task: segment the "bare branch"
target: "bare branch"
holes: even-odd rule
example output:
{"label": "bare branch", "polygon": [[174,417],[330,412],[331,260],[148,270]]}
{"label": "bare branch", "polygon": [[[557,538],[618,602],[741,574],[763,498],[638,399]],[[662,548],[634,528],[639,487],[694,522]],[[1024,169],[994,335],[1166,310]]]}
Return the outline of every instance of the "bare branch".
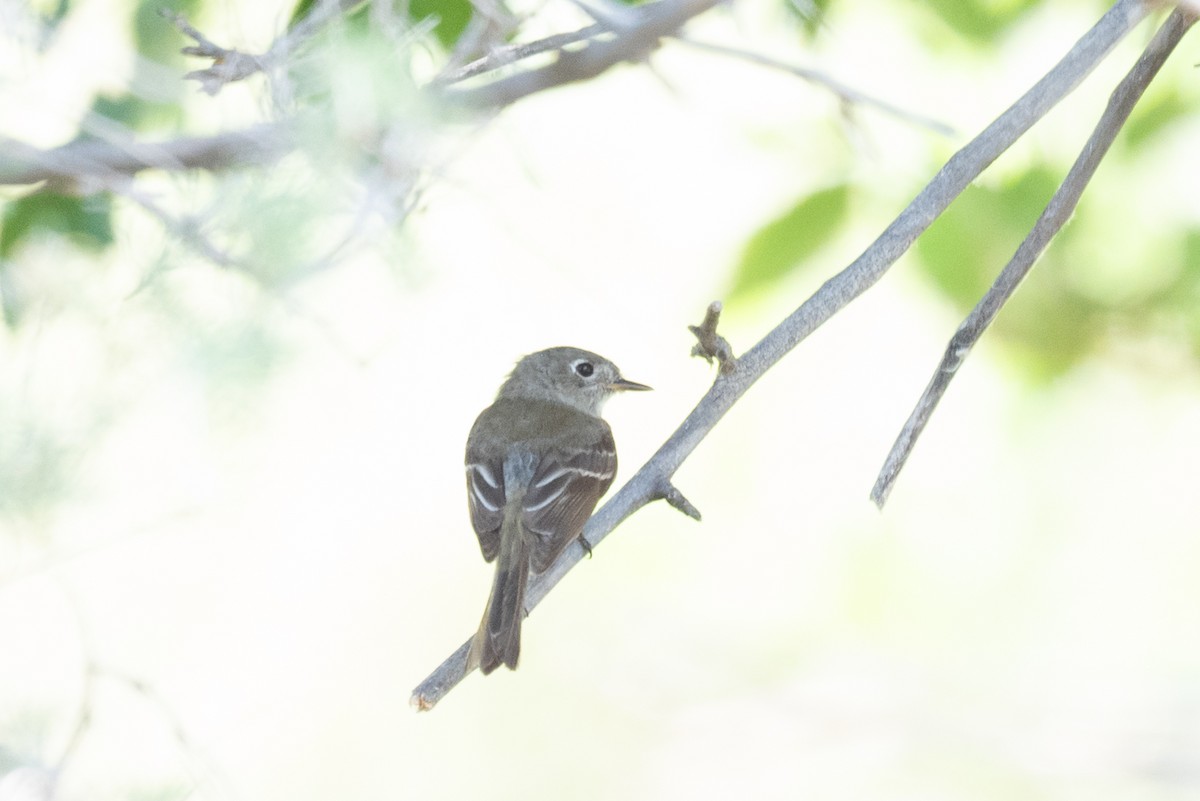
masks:
{"label": "bare branch", "polygon": [[109,183],[109,190],[126,197],[140,206],[159,222],[165,230],[206,259],[223,268],[245,268],[234,257],[219,247],[204,235],[200,221],[194,218],[178,219],[145,193],[133,186],[133,182],[127,179]]}
{"label": "bare branch", "polygon": [[1193,13],[1176,9],[1168,18],[1132,69],[1115,89],[1100,120],[1071,169],[1037,221],[989,290],[961,324],[951,340],[930,382],[907,421],[886,459],[871,493],[872,501],[882,507],[919,436],[965,358],[1051,241],[1073,213],[1081,196],[1135,105],[1177,44],[1196,19]]}
{"label": "bare branch", "polygon": [[606,26],[596,23],[572,32],[552,35],[536,41],[497,49],[485,57],[471,62],[457,69],[439,76],[433,83],[443,85],[450,85],[512,64],[529,57],[554,50],[560,50],[568,45],[593,38],[607,31]]}
{"label": "bare branch", "polygon": [[10,140],[0,144],[0,184],[28,184],[46,180],[77,182],[96,177],[106,179],[154,168],[172,170],[202,169],[216,171],[242,166],[269,164],[291,149],[292,144],[286,128],[278,124],[266,124],[239,131],[200,137],[185,137],[158,143],[126,141],[80,140],[49,150],[41,150]]}
{"label": "bare branch", "polygon": [[509,10],[493,0],[471,0],[474,11],[466,27],[458,37],[451,53],[432,83],[444,82],[443,76],[457,71],[466,63],[474,59],[481,53],[491,52],[514,34],[520,22]]}
{"label": "bare branch", "polygon": [[[583,534],[594,547],[632,513],[658,497],[658,491],[741,396],[784,355],[876,282],[968,184],[1066,95],[1106,56],[1113,46],[1149,13],[1150,6],[1141,0],[1120,0],[1078,41],[1057,65],[973,140],[957,152],[899,216],[855,261],[825,283],[821,288],[744,355],[728,373],[722,372],[689,416],[637,473],[591,517]],[[418,709],[429,710],[466,676],[468,640],[413,691],[412,704]],[[526,608],[531,611],[584,555],[583,546],[573,543],[548,570],[532,579],[526,597]]]}
{"label": "bare branch", "polygon": [[[674,34],[672,38],[694,48],[737,58],[767,67],[782,70],[822,87],[834,94],[842,103],[870,107],[943,135],[953,135],[953,129],[941,121],[909,111],[889,102],[853,88],[820,71],[787,63],[747,49],[699,40],[683,34]],[[437,85],[450,85],[512,64],[529,57],[554,50],[560,50],[569,45],[593,39],[611,31],[611,27],[601,23],[596,23],[572,32],[557,34],[532,42],[497,49],[487,56],[440,75],[433,83]]]}
{"label": "bare branch", "polygon": [[554,62],[545,66],[497,79],[483,86],[464,89],[450,88],[442,90],[442,96],[452,103],[472,108],[495,108],[507,106],[527,96],[549,88],[592,78],[621,62],[640,58],[657,46],[661,39],[672,34],[690,19],[716,6],[722,0],[660,0],[638,10],[639,24],[616,32],[614,38],[605,40],[591,39],[579,51],[561,51]]}

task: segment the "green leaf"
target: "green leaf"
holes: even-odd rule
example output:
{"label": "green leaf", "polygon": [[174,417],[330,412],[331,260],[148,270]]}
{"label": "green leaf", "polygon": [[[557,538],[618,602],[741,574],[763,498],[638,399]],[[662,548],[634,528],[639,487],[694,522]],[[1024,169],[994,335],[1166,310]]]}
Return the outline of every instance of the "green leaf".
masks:
{"label": "green leaf", "polygon": [[803,261],[832,239],[846,216],[849,194],[849,188],[843,184],[819,191],[802,199],[788,211],[760,228],[747,242],[734,275],[733,286],[728,294],[731,299],[775,284],[801,266]]}
{"label": "green leaf", "polygon": [[1004,31],[1021,17],[1028,8],[1037,4],[1040,0],[926,0],[925,4],[945,23],[962,36],[981,42],[991,41]]}
{"label": "green leaf", "polygon": [[296,24],[310,13],[317,0],[299,0],[294,7],[288,23],[288,30],[292,29]]}
{"label": "green leaf", "polygon": [[[1059,183],[1059,177],[1046,168],[1034,168],[999,187],[972,186],[919,238],[915,250],[926,273],[964,315],[983,297],[1042,212]],[[1101,336],[1108,311],[1081,294],[1070,283],[1060,262],[1069,246],[1069,230],[1057,239],[1000,313],[986,337],[1001,341],[1024,368],[1028,378],[1047,380],[1073,367]]]}
{"label": "green leaf", "polygon": [[[471,0],[410,0],[405,4],[409,22],[415,24],[434,17],[438,22],[432,32],[446,49],[452,49],[468,25],[474,12]],[[354,2],[344,0],[342,8],[350,8],[343,19],[352,29],[363,32],[369,22],[368,3],[361,0]],[[299,0],[294,7],[289,22],[289,29],[310,13],[316,4],[316,0]],[[643,0],[620,0],[628,4],[639,4]]]}
{"label": "green leaf", "polygon": [[[364,33],[368,29],[370,21],[368,11],[370,4],[364,0],[344,0],[340,3],[341,13],[341,22],[357,33]],[[288,24],[289,31],[292,28],[311,12],[316,4],[316,0],[300,0],[294,8]]]}
{"label": "green leaf", "polygon": [[992,283],[1040,214],[1059,183],[1057,176],[1043,168],[1031,170],[1001,187],[970,186],[918,240],[916,251],[928,276],[963,311],[972,308]]}
{"label": "green leaf", "polygon": [[133,61],[133,74],[129,83],[140,97],[132,104],[137,106],[136,111],[130,109],[140,129],[152,124],[174,127],[182,120],[180,102],[185,92],[195,91],[189,82],[181,80],[164,80],[154,65],[169,65],[171,73],[208,66],[204,61],[182,56],[181,49],[196,44],[178,31],[171,21],[161,15],[164,9],[183,14],[194,22],[195,13],[201,6],[200,0],[139,0],[133,18],[133,37],[139,58]]}
{"label": "green leaf", "polygon": [[50,232],[68,236],[80,245],[97,251],[113,241],[110,198],[105,194],[82,198],[46,192],[36,192],[7,205],[0,220],[0,259],[10,258],[19,244],[30,235],[40,232]]}
{"label": "green leaf", "polygon": [[43,43],[47,42],[57,32],[60,25],[67,17],[71,9],[70,0],[51,0],[47,2],[30,4],[42,7],[37,9],[39,20],[43,29],[40,37]]}
{"label": "green leaf", "polygon": [[1181,322],[1181,328],[1187,333],[1193,353],[1200,357],[1200,306],[1200,227],[1191,227],[1184,233],[1180,245],[1182,251],[1180,281],[1163,294],[1155,308],[1156,312],[1165,308],[1172,318]]}
{"label": "green leaf", "polygon": [[100,95],[95,98],[91,110],[92,114],[117,123],[131,130],[144,130],[156,127],[171,127],[179,121],[182,113],[179,104],[172,102],[155,102],[134,94],[124,94],[115,96]]}
{"label": "green leaf", "polygon": [[439,21],[433,32],[443,46],[449,49],[453,48],[470,21],[473,13],[473,7],[470,0],[411,0],[408,4],[408,13],[411,21],[416,22],[435,16]]}
{"label": "green leaf", "polygon": [[68,236],[77,243],[92,250],[99,250],[113,241],[110,198],[105,194],[82,198],[39,191],[7,204],[0,215],[0,311],[6,324],[11,328],[19,325],[24,315],[24,303],[8,269],[10,259],[25,239],[47,233]]}
{"label": "green leaf", "polygon": [[1125,146],[1135,150],[1163,130],[1188,115],[1194,113],[1193,104],[1183,98],[1176,84],[1163,91],[1155,91],[1157,84],[1152,84],[1151,88],[1135,108],[1121,134]]}
{"label": "green leaf", "polygon": [[783,0],[784,9],[788,14],[796,19],[803,27],[805,34],[810,37],[816,34],[828,13],[833,0]]}
{"label": "green leaf", "polygon": [[176,29],[171,21],[162,16],[163,9],[183,14],[196,24],[194,17],[201,6],[200,0],[139,0],[134,17],[134,41],[139,54],[161,64],[181,65],[185,61],[180,49],[195,44]]}

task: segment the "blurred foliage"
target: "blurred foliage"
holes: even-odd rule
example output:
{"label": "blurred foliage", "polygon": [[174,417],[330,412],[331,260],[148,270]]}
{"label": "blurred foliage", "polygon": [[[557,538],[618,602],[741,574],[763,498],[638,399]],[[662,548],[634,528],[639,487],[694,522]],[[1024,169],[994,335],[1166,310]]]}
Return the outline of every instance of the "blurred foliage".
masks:
{"label": "blurred foliage", "polygon": [[[288,68],[290,100],[307,111],[301,131],[324,156],[315,173],[291,184],[249,176],[244,182],[226,178],[224,197],[206,211],[205,228],[221,231],[218,242],[259,287],[278,290],[308,276],[321,256],[314,244],[340,209],[331,194],[311,190],[342,170],[397,185],[408,179],[387,156],[417,149],[395,123],[433,116],[411,72],[414,52],[427,57],[430,42],[449,52],[459,44],[475,12],[471,0],[394,0],[386,9],[404,14],[410,24],[436,19],[431,38],[410,49],[371,27],[376,6],[363,0],[341,0],[341,23],[325,26],[304,58]],[[1122,276],[1121,255],[1087,243],[1109,230],[1108,211],[1085,198],[1074,221],[1058,238],[996,324],[996,338],[1028,353],[1037,373],[1052,374],[1069,368],[1117,323],[1137,329],[1141,322],[1169,319],[1199,344],[1197,315],[1187,312],[1200,284],[1200,249],[1194,229],[1172,230],[1168,226],[1142,231],[1145,251],[1174,266],[1146,291],[1107,296],[1071,274],[1071,265],[1096,263],[1101,273]],[[930,286],[964,312],[975,304],[1014,251],[1065,172],[1065,165],[1045,160],[998,182],[973,186],[917,242],[913,251]],[[183,80],[163,81],[150,74],[166,65],[177,76],[197,65],[179,52],[191,43],[160,15],[164,8],[183,14],[204,30],[206,13],[217,8],[204,0],[138,0],[129,7],[127,25],[136,54],[126,88],[97,90],[79,123],[79,138],[115,130],[177,130],[184,119],[183,98],[195,89]],[[834,175],[823,189],[806,191],[748,238],[729,281],[731,301],[776,291],[849,228],[852,191],[844,176]],[[0,304],[9,327],[22,324],[27,301],[12,283],[9,262],[20,257],[23,245],[39,236],[58,238],[88,253],[100,252],[114,241],[113,209],[108,196],[75,197],[44,190],[8,201],[0,214]],[[965,43],[983,58],[1005,46],[1005,37],[1048,0],[934,0],[908,8],[914,29],[935,18],[937,35],[946,45]],[[1185,86],[1158,79],[1134,113],[1108,159],[1131,161],[1163,140],[1196,104]],[[831,0],[768,0],[815,40],[839,6]],[[39,0],[30,6],[49,39],[79,8],[70,0]],[[291,10],[290,27],[310,13],[318,0],[298,0]],[[518,20],[523,9],[499,3],[498,10]],[[1088,8],[1101,12],[1106,4],[1089,0]],[[644,0],[620,0],[634,6]]]}
{"label": "blurred foliage", "polygon": [[139,0],[131,22],[134,43],[138,57],[134,62],[130,84],[132,91],[122,96],[119,108],[125,115],[120,120],[141,129],[151,123],[164,126],[178,124],[183,118],[181,104],[185,91],[195,91],[186,81],[166,83],[158,80],[152,71],[166,64],[182,71],[192,68],[181,52],[182,47],[191,45],[163,15],[164,10],[181,14],[191,19],[200,14],[204,6],[203,0]]}
{"label": "blurred foliage", "polygon": [[[417,24],[429,20],[437,20],[432,33],[446,49],[452,49],[468,25],[475,11],[470,0],[410,0],[398,6],[405,12],[410,24]],[[343,0],[343,7],[353,7],[344,17],[351,28],[362,31],[369,25],[369,3],[356,0]],[[301,0],[295,6],[289,21],[289,28],[309,14],[318,0]]]}
{"label": "blurred foliage", "polygon": [[78,246],[94,253],[113,243],[111,197],[106,194],[81,197],[63,195],[43,190],[25,196],[5,205],[0,213],[0,305],[5,323],[12,328],[22,323],[27,299],[10,278],[11,260],[17,257],[21,245],[31,238],[50,236],[65,237]]}
{"label": "blurred foliage", "polygon": [[803,262],[838,233],[847,213],[849,189],[843,184],[814,192],[799,199],[794,206],[760,228],[747,243],[734,271],[733,282],[728,294],[730,300],[737,300],[754,291],[772,288],[775,284],[803,266]]}
{"label": "blurred foliage", "polygon": [[48,233],[69,236],[79,245],[95,251],[112,243],[111,203],[108,194],[79,197],[58,194],[51,191],[38,191],[7,204],[0,216],[0,261],[14,257],[18,245],[31,234]]}
{"label": "blurred foliage", "polygon": [[1008,260],[1021,240],[1036,220],[1058,185],[1059,179],[1047,166],[1030,170],[997,186],[971,185],[917,241],[916,248],[924,269],[936,287],[960,308],[971,309],[991,284],[997,272]]}
{"label": "blurred foliage", "polygon": [[[1009,348],[1021,361],[1032,378],[1049,378],[1068,370],[1116,330],[1132,332],[1166,322],[1169,328],[1187,330],[1190,347],[1200,354],[1200,320],[1193,301],[1200,295],[1200,282],[1195,264],[1200,257],[1200,232],[1193,229],[1155,231],[1139,243],[1137,260],[1119,249],[1098,245],[1111,230],[1104,214],[1086,193],[1072,221],[1062,230],[998,316],[988,335]],[[995,186],[973,185],[918,239],[915,250],[923,274],[964,315],[975,306],[1013,255],[1057,187],[1062,176],[1046,166],[1035,166]],[[1146,279],[1143,259],[1164,265],[1157,278]]]}
{"label": "blurred foliage", "polygon": [[204,8],[203,0],[138,0],[131,23],[135,46],[138,54],[154,63],[183,66],[186,60],[181,51],[182,47],[194,44],[180,33],[162,14],[167,11],[185,16],[194,20]]}
{"label": "blurred foliage", "polygon": [[1177,85],[1160,82],[1151,86],[1135,108],[1118,141],[1114,144],[1114,148],[1124,152],[1141,148],[1157,137],[1161,136],[1175,123],[1194,111]]}
{"label": "blurred foliage", "polygon": [[832,3],[832,0],[784,0],[783,4],[786,11],[800,22],[806,35],[813,36],[818,32]]}
{"label": "blurred foliage", "polygon": [[6,415],[0,416],[0,473],[4,481],[4,491],[0,493],[0,519],[8,518],[37,519],[52,512],[71,491],[73,473],[78,454],[75,448],[64,441],[61,432],[52,431],[48,425],[31,415]]}
{"label": "blurred foliage", "polygon": [[411,0],[408,4],[408,12],[411,20],[418,21],[433,17],[437,17],[438,23],[433,31],[444,47],[451,50],[465,30],[474,12],[470,0]]}
{"label": "blurred foliage", "polygon": [[981,44],[989,43],[1022,17],[1027,10],[1039,4],[1041,0],[928,0],[923,5],[935,14],[961,36]]}
{"label": "blurred foliage", "polygon": [[39,38],[38,49],[43,50],[48,46],[61,23],[66,19],[71,8],[70,0],[45,0],[41,3],[34,0],[31,4],[32,10],[36,13],[41,26],[42,33]]}
{"label": "blurred foliage", "polygon": [[[1060,232],[986,335],[1019,361],[1030,378],[1045,379],[1063,373],[1119,332],[1129,334],[1169,331],[1184,336],[1189,347],[1200,357],[1200,286],[1195,265],[1200,258],[1200,236],[1196,228],[1148,218],[1136,231],[1137,251],[1104,246],[1118,225],[1136,225],[1132,219],[1115,219],[1120,210],[1110,203],[1092,202],[1096,193],[1123,180],[1125,165],[1149,158],[1195,110],[1195,91],[1164,73],[1152,84],[1106,158],[1106,168],[1087,191],[1071,222]],[[923,277],[963,315],[976,305],[1014,253],[1067,172],[1069,162],[1043,157],[997,180],[987,171],[917,240],[912,251]],[[840,185],[800,197],[792,208],[763,224],[749,237],[735,267],[729,292],[730,298],[784,291],[784,281],[806,268],[820,249],[845,232],[848,220],[845,205],[851,189]],[[1008,34],[1044,0],[933,0],[916,10],[937,20],[945,28],[933,34],[923,29],[920,36],[950,46],[966,42],[982,61],[989,50],[1000,51]],[[806,34],[818,33],[831,4],[792,0],[783,6],[804,22]],[[826,273],[845,265],[811,264]],[[1094,3],[1097,15],[1109,5]]]}

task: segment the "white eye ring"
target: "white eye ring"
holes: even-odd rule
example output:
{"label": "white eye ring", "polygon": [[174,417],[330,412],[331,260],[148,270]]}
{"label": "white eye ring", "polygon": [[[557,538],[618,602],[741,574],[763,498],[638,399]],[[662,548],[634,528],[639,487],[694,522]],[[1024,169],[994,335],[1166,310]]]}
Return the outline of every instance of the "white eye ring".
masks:
{"label": "white eye ring", "polygon": [[572,363],[572,370],[578,375],[584,378],[589,378],[593,376],[595,371],[595,367],[592,362],[586,359],[579,359]]}

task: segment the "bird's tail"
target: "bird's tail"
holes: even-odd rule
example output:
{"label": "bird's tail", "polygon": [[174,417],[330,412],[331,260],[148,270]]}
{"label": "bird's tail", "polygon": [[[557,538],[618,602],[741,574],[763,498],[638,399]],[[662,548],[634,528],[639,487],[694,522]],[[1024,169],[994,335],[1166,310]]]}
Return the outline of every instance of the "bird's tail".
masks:
{"label": "bird's tail", "polygon": [[468,664],[477,664],[485,676],[503,663],[511,669],[516,669],[520,648],[521,625],[525,614],[524,602],[530,567],[530,550],[527,538],[522,535],[519,521],[506,515],[501,534],[501,542],[491,594],[479,628],[471,647]]}

